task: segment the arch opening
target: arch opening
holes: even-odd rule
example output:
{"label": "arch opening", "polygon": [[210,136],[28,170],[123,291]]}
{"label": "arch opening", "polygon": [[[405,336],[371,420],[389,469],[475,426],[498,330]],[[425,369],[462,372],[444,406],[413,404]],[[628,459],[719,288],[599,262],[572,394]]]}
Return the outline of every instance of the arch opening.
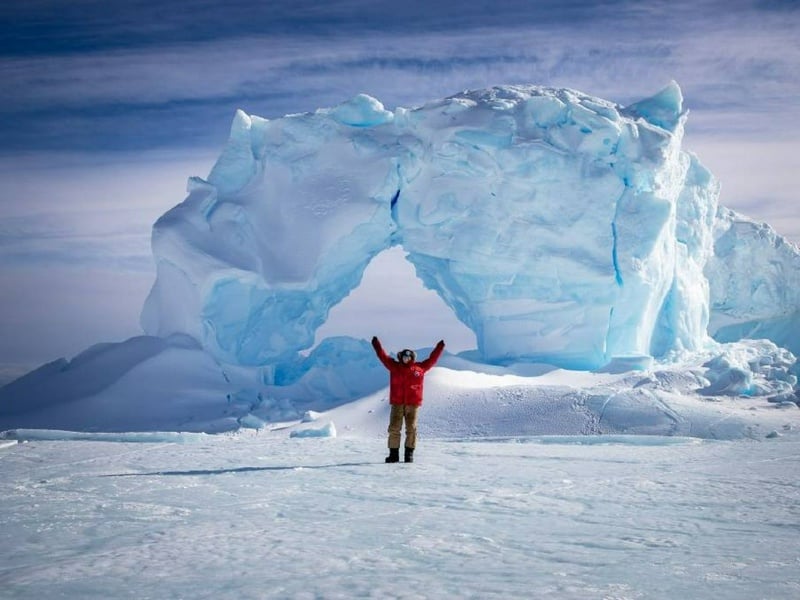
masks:
{"label": "arch opening", "polygon": [[327,338],[337,336],[370,339],[374,334],[380,338],[387,349],[420,348],[432,346],[440,339],[447,341],[448,351],[455,353],[476,348],[476,338],[474,333],[456,317],[452,309],[448,307],[435,291],[425,288],[401,246],[393,246],[376,255],[365,269],[360,284],[338,304],[331,308],[327,320],[316,331],[314,347]]}

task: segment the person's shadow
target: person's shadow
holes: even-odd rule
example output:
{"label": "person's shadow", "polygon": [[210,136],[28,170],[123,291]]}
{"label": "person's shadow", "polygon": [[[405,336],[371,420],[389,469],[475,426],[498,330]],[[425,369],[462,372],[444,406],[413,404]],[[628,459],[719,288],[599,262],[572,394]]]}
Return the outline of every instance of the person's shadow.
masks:
{"label": "person's shadow", "polygon": [[319,469],[330,469],[373,465],[380,463],[374,462],[354,462],[350,463],[344,463],[321,465],[274,466],[252,467],[241,467],[222,469],[203,469],[179,471],[158,471],[139,473],[125,473],[100,475],[100,477],[129,477],[152,476],[201,476],[266,471],[283,471]]}

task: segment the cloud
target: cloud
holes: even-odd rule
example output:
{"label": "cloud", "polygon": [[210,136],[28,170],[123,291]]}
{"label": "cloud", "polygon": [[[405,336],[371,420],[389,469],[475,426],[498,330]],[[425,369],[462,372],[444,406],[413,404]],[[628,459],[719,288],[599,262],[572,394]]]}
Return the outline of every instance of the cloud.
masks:
{"label": "cloud", "polygon": [[185,197],[186,179],[192,175],[206,175],[214,157],[201,155],[179,157],[169,154],[159,153],[148,158],[117,156],[115,163],[71,159],[64,163],[58,155],[40,156],[35,160],[21,158],[0,160],[0,264],[31,267],[39,265],[86,266],[105,269],[150,273],[154,271],[150,247],[150,233],[152,225],[158,217]]}
{"label": "cloud", "polygon": [[109,157],[44,154],[0,159],[0,365],[10,366],[5,372],[0,367],[0,380],[60,357],[71,357],[94,343],[121,340],[141,333],[138,321],[143,302],[156,276],[149,241],[152,224],[161,214],[185,198],[186,177],[206,174],[213,163],[214,155],[160,152],[147,154],[115,155]]}
{"label": "cloud", "polygon": [[154,268],[149,246],[149,211],[130,207],[112,210],[106,194],[90,185],[98,180],[83,172],[84,185],[73,172],[70,183],[53,178],[54,170],[24,171],[13,180],[15,193],[9,196],[8,180],[3,177],[4,193],[0,199],[0,308],[3,335],[0,341],[0,364],[12,363],[14,372],[63,356],[69,357],[97,342],[123,339],[139,333],[138,315],[147,292],[154,278]]}
{"label": "cloud", "polygon": [[11,264],[31,266],[46,265],[52,267],[60,264],[72,266],[79,265],[150,273],[154,271],[149,242],[149,224],[141,212],[133,210],[78,213],[48,213],[0,220],[0,261],[7,265]]}
{"label": "cloud", "polygon": [[[63,147],[70,142],[98,148],[164,146],[219,141],[236,107],[270,118],[336,104],[360,92],[370,93],[390,106],[410,106],[470,88],[509,83],[528,83],[572,87],[626,104],[654,92],[674,78],[681,84],[699,126],[781,130],[767,116],[780,107],[789,119],[799,117],[800,82],[795,73],[800,59],[798,13],[745,10],[745,4],[695,3],[530,3],[508,2],[488,12],[478,5],[431,5],[422,19],[411,10],[397,11],[387,3],[268,3],[272,10],[240,13],[236,4],[225,8],[214,2],[196,2],[197,14],[180,10],[157,28],[146,14],[106,14],[75,37],[99,40],[82,52],[60,52],[57,44],[34,54],[7,55],[0,63],[0,76],[6,84],[0,91],[0,115],[5,123],[7,145],[29,148]],[[117,33],[128,45],[115,45],[102,27]],[[197,34],[191,40],[175,33],[184,24]]]}
{"label": "cloud", "polygon": [[[401,8],[392,0],[276,0],[255,3],[249,0],[164,0],[158,3],[140,2],[118,2],[113,4],[100,0],[29,0],[24,3],[6,3],[0,10],[0,22],[6,32],[0,49],[6,52],[27,55],[47,53],[56,48],[64,52],[104,50],[155,43],[160,45],[211,41],[259,34],[267,36],[308,35],[331,37],[349,37],[365,31],[380,32],[385,34],[466,29],[478,27],[508,28],[524,24],[550,25],[567,22],[578,24],[623,19],[627,14],[640,21],[644,13],[637,3],[626,0],[609,0],[599,3],[582,0],[505,0],[461,2],[443,0],[433,3],[426,0],[406,0]],[[647,12],[662,20],[675,11],[671,4],[650,1]],[[700,0],[694,4],[709,4]]]}
{"label": "cloud", "polygon": [[15,370],[34,367],[61,357],[70,358],[96,343],[118,341],[142,334],[137,320],[143,303],[153,281],[153,275],[104,268],[100,269],[61,265],[20,268],[4,265],[0,272],[0,307],[2,311],[2,334],[0,338],[0,366],[16,365]]}
{"label": "cloud", "polygon": [[720,203],[756,220],[769,223],[776,231],[800,246],[800,195],[797,191],[796,181],[800,163],[796,150],[800,140],[791,141],[761,140],[734,140],[724,136],[689,135],[684,146],[697,154],[701,161],[721,182]]}

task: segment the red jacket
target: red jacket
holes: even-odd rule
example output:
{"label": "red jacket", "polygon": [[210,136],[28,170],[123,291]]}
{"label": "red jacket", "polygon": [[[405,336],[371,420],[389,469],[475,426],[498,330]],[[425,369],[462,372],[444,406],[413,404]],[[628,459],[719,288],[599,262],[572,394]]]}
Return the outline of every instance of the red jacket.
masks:
{"label": "red jacket", "polygon": [[413,362],[406,364],[393,360],[386,354],[377,338],[373,338],[372,344],[379,359],[390,372],[390,405],[406,405],[421,406],[423,399],[423,389],[424,375],[435,365],[443,351],[445,345],[442,340],[438,343],[428,358],[421,362]]}

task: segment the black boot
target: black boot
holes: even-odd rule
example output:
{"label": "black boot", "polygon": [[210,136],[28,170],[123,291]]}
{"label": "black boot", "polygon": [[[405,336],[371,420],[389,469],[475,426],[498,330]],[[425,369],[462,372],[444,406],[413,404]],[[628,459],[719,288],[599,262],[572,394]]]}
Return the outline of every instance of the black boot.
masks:
{"label": "black boot", "polygon": [[405,451],[404,460],[405,463],[413,463],[413,458],[414,448],[405,447]]}
{"label": "black boot", "polygon": [[386,463],[395,463],[399,462],[399,448],[389,448],[389,456],[385,460]]}

